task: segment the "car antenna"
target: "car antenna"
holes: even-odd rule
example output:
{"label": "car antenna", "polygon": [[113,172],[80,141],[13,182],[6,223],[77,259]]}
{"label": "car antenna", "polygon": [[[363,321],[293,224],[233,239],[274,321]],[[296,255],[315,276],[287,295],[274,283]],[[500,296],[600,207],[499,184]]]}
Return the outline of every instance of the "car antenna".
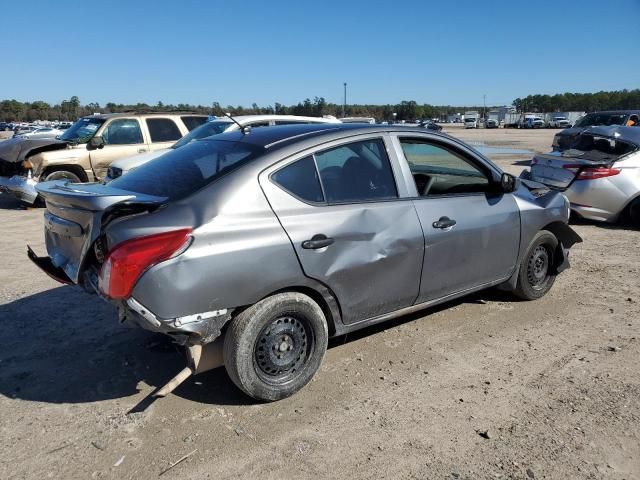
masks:
{"label": "car antenna", "polygon": [[223,111],[222,113],[238,126],[240,130],[243,134],[249,134],[251,130],[249,126],[247,125],[244,126],[242,125],[228,113]]}

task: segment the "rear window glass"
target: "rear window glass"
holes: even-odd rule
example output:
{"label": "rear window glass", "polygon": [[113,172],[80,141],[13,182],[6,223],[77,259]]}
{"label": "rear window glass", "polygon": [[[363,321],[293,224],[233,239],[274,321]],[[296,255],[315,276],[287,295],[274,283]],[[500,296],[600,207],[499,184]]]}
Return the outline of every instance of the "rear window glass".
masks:
{"label": "rear window glass", "polygon": [[192,131],[179,140],[172,148],[179,148],[196,140],[204,138],[224,132],[233,123],[224,121],[212,121],[203,124]]}
{"label": "rear window glass", "polygon": [[624,114],[593,113],[590,113],[580,119],[576,122],[575,127],[599,126],[622,125],[626,120],[628,115]]}
{"label": "rear window glass", "polygon": [[148,118],[146,121],[152,142],[162,142],[175,141],[181,138],[182,134],[176,124],[172,120],[165,118]]}
{"label": "rear window glass", "polygon": [[201,125],[207,121],[207,117],[203,116],[181,116],[181,119],[188,130],[190,131]]}
{"label": "rear window glass", "polygon": [[272,180],[287,191],[303,200],[311,202],[323,202],[324,199],[318,175],[313,157],[309,156],[295,162],[279,170],[272,175]]}
{"label": "rear window glass", "polygon": [[186,197],[231,171],[259,156],[265,150],[261,147],[239,142],[208,140],[204,140],[191,143],[182,148],[173,150],[143,165],[111,182],[110,186],[134,192],[164,197],[174,200]]}

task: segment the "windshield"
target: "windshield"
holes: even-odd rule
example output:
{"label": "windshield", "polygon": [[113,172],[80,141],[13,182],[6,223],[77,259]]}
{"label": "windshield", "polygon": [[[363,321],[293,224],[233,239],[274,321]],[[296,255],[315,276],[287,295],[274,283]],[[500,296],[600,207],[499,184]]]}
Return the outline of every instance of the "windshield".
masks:
{"label": "windshield", "polygon": [[574,126],[577,127],[585,127],[599,125],[609,126],[612,125],[622,125],[625,123],[627,116],[626,114],[619,114],[597,113],[590,113],[585,116],[576,122]]}
{"label": "windshield", "polygon": [[60,140],[78,143],[87,143],[95,134],[98,129],[106,120],[99,118],[81,118],[65,131],[59,138]]}
{"label": "windshield", "polygon": [[474,118],[469,118],[465,119],[465,122],[474,122],[477,120]]}
{"label": "windshield", "polygon": [[161,156],[110,182],[110,186],[134,192],[163,197],[175,200],[185,197],[258,156],[265,150],[261,147],[240,142],[213,140],[201,140],[189,144],[182,148],[167,152]]}
{"label": "windshield", "polygon": [[563,121],[567,120],[566,117],[554,117],[554,120],[557,121]]}
{"label": "windshield", "polygon": [[192,142],[206,137],[224,132],[233,122],[219,121],[211,121],[199,126],[183,137],[170,148],[174,149],[179,148]]}

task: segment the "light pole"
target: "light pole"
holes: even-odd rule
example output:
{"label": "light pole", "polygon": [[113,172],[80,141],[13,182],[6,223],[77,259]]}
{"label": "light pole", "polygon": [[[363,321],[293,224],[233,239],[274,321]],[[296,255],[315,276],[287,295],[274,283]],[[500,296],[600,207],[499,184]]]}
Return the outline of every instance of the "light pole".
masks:
{"label": "light pole", "polygon": [[343,83],[344,91],[344,96],[342,112],[342,116],[344,119],[345,115],[347,99],[347,83],[345,82]]}
{"label": "light pole", "polygon": [[486,94],[483,94],[483,118],[486,122]]}

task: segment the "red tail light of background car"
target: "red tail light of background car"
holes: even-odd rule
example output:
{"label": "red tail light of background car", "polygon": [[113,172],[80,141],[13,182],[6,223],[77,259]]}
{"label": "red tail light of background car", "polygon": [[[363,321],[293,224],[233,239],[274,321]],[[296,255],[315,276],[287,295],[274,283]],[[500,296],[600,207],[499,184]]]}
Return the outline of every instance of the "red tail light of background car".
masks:
{"label": "red tail light of background car", "polygon": [[113,299],[124,299],[129,297],[137,280],[147,269],[182,253],[190,244],[192,239],[191,235],[192,229],[187,228],[131,239],[116,245],[108,254],[101,268],[98,281],[98,287],[103,294]]}
{"label": "red tail light of background car", "polygon": [[[604,167],[591,167],[582,169],[577,175],[576,180],[590,180],[608,177],[618,175],[621,171],[620,169]],[[566,164],[562,166],[564,169],[571,170],[575,173],[584,165],[576,164]]]}

